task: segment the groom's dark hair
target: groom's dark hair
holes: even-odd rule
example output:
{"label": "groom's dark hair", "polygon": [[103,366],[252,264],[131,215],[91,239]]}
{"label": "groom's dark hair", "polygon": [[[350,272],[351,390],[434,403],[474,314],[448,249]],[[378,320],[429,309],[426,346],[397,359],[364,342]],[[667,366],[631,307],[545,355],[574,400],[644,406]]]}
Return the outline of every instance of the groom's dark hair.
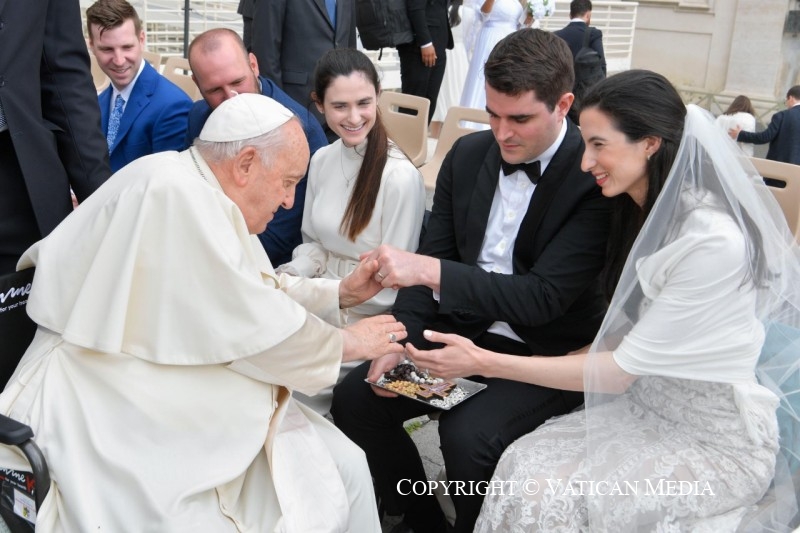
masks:
{"label": "groom's dark hair", "polygon": [[574,81],[573,56],[565,41],[553,33],[537,29],[526,28],[510,34],[500,41],[494,48],[484,66],[485,79],[489,86],[498,91],[507,95],[516,96],[532,90],[538,100],[546,104],[551,112],[555,109],[556,104],[563,94],[571,92]]}

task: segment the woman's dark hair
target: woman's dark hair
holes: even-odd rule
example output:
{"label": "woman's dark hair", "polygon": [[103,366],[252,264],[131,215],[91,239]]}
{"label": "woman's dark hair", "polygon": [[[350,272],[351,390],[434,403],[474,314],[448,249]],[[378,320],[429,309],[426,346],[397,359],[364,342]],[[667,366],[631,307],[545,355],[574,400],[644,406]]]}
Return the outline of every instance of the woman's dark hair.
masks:
{"label": "woman's dark hair", "polygon": [[[350,198],[340,225],[340,231],[352,241],[366,228],[372,216],[381,183],[382,174],[388,158],[389,141],[376,101],[376,116],[374,125],[367,135],[367,148]],[[380,84],[377,71],[371,60],[358,50],[341,48],[330,50],[320,57],[316,65],[314,89],[312,99],[321,106],[324,102],[326,90],[337,77],[343,76],[347,77],[356,72],[361,73],[375,87],[376,97],[380,94]]]}
{"label": "woman's dark hair", "polygon": [[755,111],[750,100],[747,96],[743,95],[739,95],[732,101],[730,105],[727,109],[723,114],[726,115],[732,115],[739,112],[744,112],[755,116]]}
{"label": "woman's dark hair", "polygon": [[453,28],[457,26],[461,23],[461,19],[459,9],[463,5],[463,0],[450,0],[450,5],[448,9],[448,19],[450,27]]}
{"label": "woman's dark hair", "polygon": [[611,230],[607,246],[606,263],[602,276],[603,287],[606,297],[610,300],[618,282],[631,247],[662,189],[677,154],[684,128],[686,108],[678,93],[669,81],[660,74],[643,70],[629,70],[606,78],[590,88],[583,98],[582,112],[594,108],[608,116],[615,128],[633,142],[649,137],[661,138],[661,142],[657,151],[647,160],[648,187],[644,204],[641,208],[625,193],[614,198],[616,205],[612,215]]}

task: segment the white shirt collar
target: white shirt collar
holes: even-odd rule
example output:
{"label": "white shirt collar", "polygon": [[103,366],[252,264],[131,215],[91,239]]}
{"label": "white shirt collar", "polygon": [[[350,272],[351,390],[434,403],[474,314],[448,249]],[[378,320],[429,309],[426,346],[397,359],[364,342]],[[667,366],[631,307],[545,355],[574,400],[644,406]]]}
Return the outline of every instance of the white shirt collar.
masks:
{"label": "white shirt collar", "polygon": [[123,112],[129,100],[133,89],[138,79],[145,67],[146,60],[142,58],[137,74],[131,82],[124,88],[120,91],[112,84],[112,92],[110,105],[110,109],[112,112],[117,95],[121,95],[124,100]]}

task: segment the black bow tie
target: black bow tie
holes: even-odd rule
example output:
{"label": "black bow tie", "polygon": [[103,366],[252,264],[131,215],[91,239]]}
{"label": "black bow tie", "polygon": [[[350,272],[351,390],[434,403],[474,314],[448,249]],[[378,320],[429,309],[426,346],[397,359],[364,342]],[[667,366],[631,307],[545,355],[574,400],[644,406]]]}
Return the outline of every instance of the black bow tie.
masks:
{"label": "black bow tie", "polygon": [[530,163],[511,164],[501,159],[501,166],[504,175],[509,176],[515,172],[521,170],[526,173],[533,184],[537,184],[540,178],[540,161],[534,161]]}

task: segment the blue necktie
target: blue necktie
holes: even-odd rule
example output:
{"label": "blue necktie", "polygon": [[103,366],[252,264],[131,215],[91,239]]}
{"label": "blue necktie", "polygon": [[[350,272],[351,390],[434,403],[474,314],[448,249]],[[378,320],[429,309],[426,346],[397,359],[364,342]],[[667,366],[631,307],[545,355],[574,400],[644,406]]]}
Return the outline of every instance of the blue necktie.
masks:
{"label": "blue necktie", "polygon": [[336,28],[336,0],[325,0],[326,8],[328,12],[331,23],[334,29]]}
{"label": "blue necktie", "polygon": [[120,94],[116,96],[114,106],[109,118],[107,136],[107,142],[109,151],[113,145],[120,126],[120,120],[123,113],[123,108],[125,101]]}

